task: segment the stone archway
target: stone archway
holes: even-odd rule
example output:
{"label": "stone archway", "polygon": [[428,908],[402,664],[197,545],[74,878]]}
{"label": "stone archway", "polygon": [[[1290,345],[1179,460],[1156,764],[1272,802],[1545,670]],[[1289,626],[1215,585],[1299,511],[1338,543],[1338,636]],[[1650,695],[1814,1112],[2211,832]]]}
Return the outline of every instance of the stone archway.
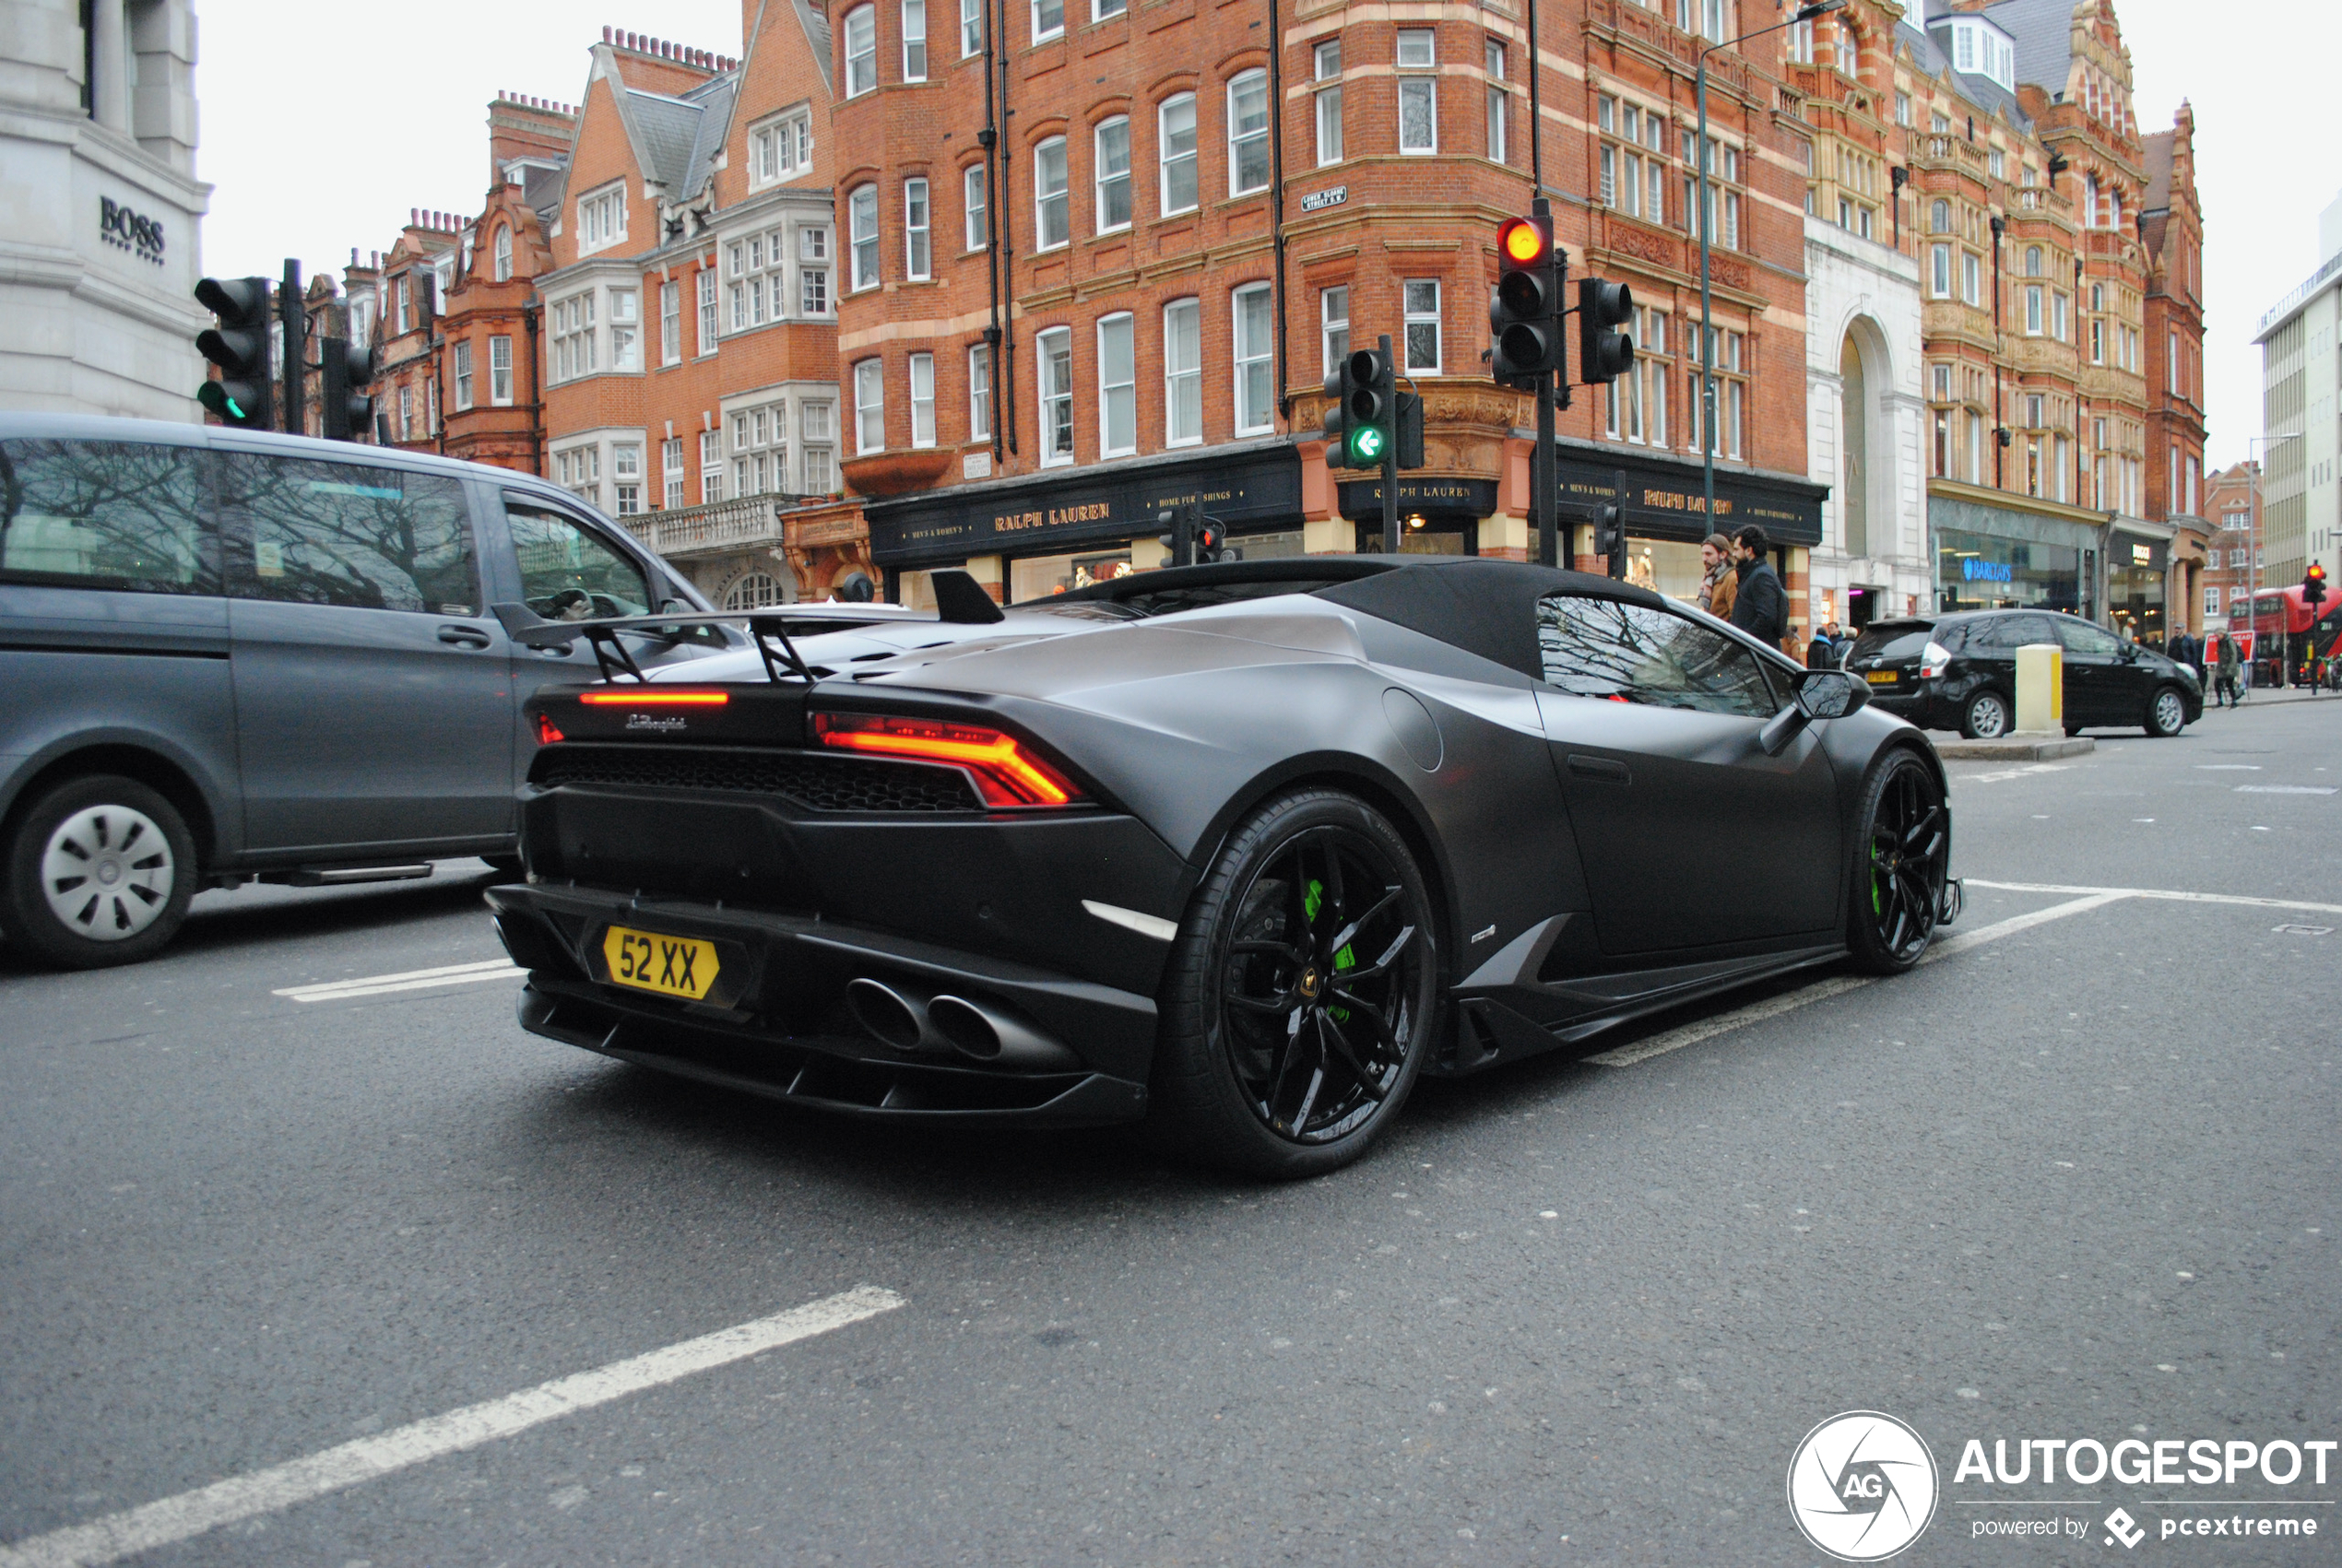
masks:
{"label": "stone archway", "polygon": [[1874,558],[1895,554],[1894,434],[1885,395],[1895,384],[1885,336],[1875,320],[1863,314],[1851,321],[1841,341],[1839,365],[1840,418],[1838,471],[1834,487],[1839,500],[1839,546],[1849,559]]}

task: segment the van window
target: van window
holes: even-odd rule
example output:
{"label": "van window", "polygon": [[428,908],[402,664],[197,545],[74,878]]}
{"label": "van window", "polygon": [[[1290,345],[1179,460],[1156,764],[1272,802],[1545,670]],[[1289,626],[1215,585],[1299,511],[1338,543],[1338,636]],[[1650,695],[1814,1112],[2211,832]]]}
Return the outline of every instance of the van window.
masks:
{"label": "van window", "polygon": [[238,597],[467,617],[480,613],[467,501],[461,482],[446,477],[384,467],[231,452],[220,454],[223,510],[241,529],[231,592]]}
{"label": "van window", "polygon": [[520,570],[524,600],[534,612],[547,619],[578,619],[639,616],[651,612],[650,595],[644,572],[633,560],[557,511],[522,502],[507,496],[506,513]]}
{"label": "van window", "polygon": [[206,493],[207,453],[196,446],[25,438],[0,442],[0,581],[176,594],[219,595],[218,548]]}

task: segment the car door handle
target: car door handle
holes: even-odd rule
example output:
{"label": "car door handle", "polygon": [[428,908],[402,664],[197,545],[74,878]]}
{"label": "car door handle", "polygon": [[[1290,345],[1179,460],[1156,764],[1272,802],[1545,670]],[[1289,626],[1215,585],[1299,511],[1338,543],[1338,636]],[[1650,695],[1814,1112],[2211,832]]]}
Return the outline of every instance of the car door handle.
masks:
{"label": "car door handle", "polygon": [[1612,760],[1570,754],[1567,760],[1569,772],[1574,776],[1598,782],[1624,784],[1631,784],[1630,771],[1625,763]]}
{"label": "car door handle", "polygon": [[491,641],[486,632],[472,627],[448,625],[438,628],[437,639],[444,643],[475,649],[487,649]]}

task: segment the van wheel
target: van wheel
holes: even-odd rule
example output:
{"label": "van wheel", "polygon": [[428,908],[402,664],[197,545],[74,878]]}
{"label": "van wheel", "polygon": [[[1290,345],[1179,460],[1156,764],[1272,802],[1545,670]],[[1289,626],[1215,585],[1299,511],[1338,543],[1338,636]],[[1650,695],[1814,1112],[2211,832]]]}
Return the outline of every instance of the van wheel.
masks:
{"label": "van wheel", "polygon": [[88,969],[145,961],[169,942],[183,920],[198,877],[193,841],[178,810],[157,791],[126,777],[97,775],[69,781],[48,791],[18,817],[6,850],[5,888],[0,890],[0,914],[8,936],[58,968]]}
{"label": "van wheel", "polygon": [[1962,732],[1969,739],[1996,739],[2007,733],[2011,722],[2007,701],[1997,690],[1987,688],[1972,696],[1962,712]]}

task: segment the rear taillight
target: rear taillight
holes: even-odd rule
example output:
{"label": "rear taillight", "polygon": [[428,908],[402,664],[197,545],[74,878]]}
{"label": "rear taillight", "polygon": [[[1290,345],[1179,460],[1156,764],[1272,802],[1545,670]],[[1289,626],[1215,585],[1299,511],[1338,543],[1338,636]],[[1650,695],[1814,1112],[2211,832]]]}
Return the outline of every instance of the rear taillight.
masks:
{"label": "rear taillight", "polygon": [[1918,675],[1922,679],[1936,678],[1943,674],[1951,656],[1950,652],[1931,639],[1922,651]]}
{"label": "rear taillight", "polygon": [[563,741],[566,737],[547,715],[540,713],[537,720],[538,737],[540,745],[549,745]]}
{"label": "rear taillight", "polygon": [[1056,807],[1082,798],[1081,791],[1054,768],[1021,745],[1015,737],[988,727],[911,716],[824,713],[812,715],[813,731],[822,745],[846,750],[964,767],[976,783],[988,805],[996,808]]}

